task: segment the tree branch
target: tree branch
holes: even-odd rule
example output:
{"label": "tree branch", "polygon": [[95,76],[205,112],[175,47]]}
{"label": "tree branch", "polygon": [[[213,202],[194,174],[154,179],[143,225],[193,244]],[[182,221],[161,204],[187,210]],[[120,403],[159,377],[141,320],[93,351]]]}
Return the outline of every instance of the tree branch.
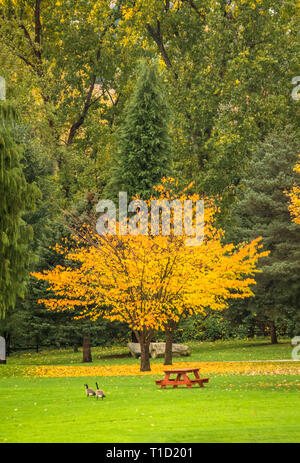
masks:
{"label": "tree branch", "polygon": [[41,0],[36,0],[35,5],[35,12],[34,10],[35,18],[35,42],[38,44],[42,43],[41,42],[41,29],[40,10],[40,6]]}
{"label": "tree branch", "polygon": [[[160,27],[160,23],[157,19],[157,23],[156,32],[154,29],[148,22],[146,25],[146,27],[150,36],[151,36],[157,45],[159,51],[168,69],[174,69],[172,68],[172,64],[164,46],[163,40]],[[174,75],[177,80],[178,76],[178,75],[174,71]]]}
{"label": "tree branch", "polygon": [[[92,95],[95,87],[96,79],[97,77],[95,72],[92,76],[91,83],[86,97],[82,113],[76,122],[71,126],[67,142],[68,147],[73,141],[75,135],[77,131],[83,124],[89,109],[92,103],[91,102]],[[99,60],[101,55],[101,44],[102,40],[106,33],[108,29],[114,22],[112,23],[108,23],[104,29],[101,36],[100,40],[100,44],[97,52],[96,59],[96,64]]]}
{"label": "tree branch", "polygon": [[41,0],[36,0],[35,5],[34,15],[35,17],[35,42],[38,46],[38,49],[36,49],[36,55],[40,61],[41,59],[41,48],[40,50],[41,42],[41,27],[40,10],[40,6]]}
{"label": "tree branch", "polygon": [[95,73],[92,77],[92,80],[85,101],[83,110],[79,118],[71,127],[68,138],[67,142],[67,146],[69,146],[72,142],[76,133],[76,132],[81,126],[83,124],[89,108],[91,104],[91,100],[92,94],[94,90],[96,80],[96,76]]}
{"label": "tree branch", "polygon": [[205,16],[205,14],[200,13],[197,7],[194,3],[193,0],[182,0],[184,3],[184,1],[190,5],[190,6],[195,12],[199,17],[203,19]]}

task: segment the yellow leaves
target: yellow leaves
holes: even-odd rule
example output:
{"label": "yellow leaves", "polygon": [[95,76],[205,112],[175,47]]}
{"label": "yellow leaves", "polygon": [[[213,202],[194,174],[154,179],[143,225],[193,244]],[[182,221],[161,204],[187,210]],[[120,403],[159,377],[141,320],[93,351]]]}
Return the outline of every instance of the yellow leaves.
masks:
{"label": "yellow leaves", "polygon": [[195,182],[193,181],[191,182],[190,183],[187,187],[183,189],[183,193],[184,192],[190,189],[194,186]]}
{"label": "yellow leaves", "polygon": [[[56,251],[75,263],[75,268],[58,266],[51,271],[31,274],[38,279],[50,282],[49,290],[55,292],[55,298],[40,300],[49,310],[63,311],[71,310],[77,318],[88,318],[95,320],[101,316],[112,321],[116,320],[127,323],[134,329],[163,329],[170,320],[177,322],[179,317],[194,313],[205,313],[208,307],[214,310],[222,310],[227,308],[229,298],[244,298],[252,296],[250,286],[255,283],[253,276],[257,271],[256,267],[258,259],[265,257],[268,253],[261,252],[261,242],[260,237],[250,243],[241,243],[238,247],[231,244],[222,245],[224,230],[215,228],[215,214],[217,209],[212,200],[205,200],[205,239],[202,245],[193,247],[185,246],[185,235],[156,236],[148,235],[101,236],[93,233],[88,227],[83,227],[81,236],[73,237],[72,243],[64,242],[54,247]],[[160,198],[177,198],[195,201],[199,199],[199,195],[186,193],[193,185],[192,183],[180,193],[176,193],[179,181],[167,176],[155,189]]]}
{"label": "yellow leaves", "polygon": [[249,49],[248,48],[244,50],[242,51],[244,52],[239,53],[243,56],[245,56],[249,55]]}
{"label": "yellow leaves", "polygon": [[[290,212],[293,218],[293,220],[296,224],[300,225],[300,180],[299,183],[294,186],[291,191],[288,195],[289,195],[291,202],[291,203],[289,207]],[[300,153],[299,156],[299,161],[296,165],[294,169],[294,171],[300,174]]]}
{"label": "yellow leaves", "polygon": [[44,103],[43,102],[42,98],[38,89],[35,88],[31,90],[31,93],[35,102],[38,106],[40,106]]}
{"label": "yellow leaves", "polygon": [[16,83],[18,82],[18,75],[16,72],[14,73],[10,76],[10,81]]}
{"label": "yellow leaves", "polygon": [[[300,371],[299,366],[292,362],[283,363],[267,362],[240,362],[179,362],[172,365],[172,368],[200,368],[200,375],[208,375],[212,374],[221,375],[243,375],[247,376],[260,375],[299,375]],[[151,372],[140,372],[140,365],[123,365],[101,366],[47,366],[27,367],[24,373],[25,376],[46,377],[84,377],[91,376],[95,377],[102,376],[124,376],[163,375],[165,370],[169,368],[162,364],[151,364]]]}
{"label": "yellow leaves", "polygon": [[118,24],[118,32],[120,33],[122,44],[128,47],[135,47],[137,44],[143,48],[153,47],[152,41],[148,39],[147,34],[145,34],[145,24],[151,24],[156,20],[160,21],[162,16],[164,13],[164,7],[163,2],[156,0],[136,0],[133,4],[133,6],[126,5],[122,6],[122,18]]}
{"label": "yellow leaves", "polygon": [[133,18],[134,14],[134,8],[130,8],[126,6],[127,7],[123,7],[122,10],[124,20],[127,21]]}

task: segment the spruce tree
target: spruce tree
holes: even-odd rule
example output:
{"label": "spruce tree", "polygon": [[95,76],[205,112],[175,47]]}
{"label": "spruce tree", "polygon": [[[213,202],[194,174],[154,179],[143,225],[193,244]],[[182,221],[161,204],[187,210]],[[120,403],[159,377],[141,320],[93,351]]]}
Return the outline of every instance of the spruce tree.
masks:
{"label": "spruce tree", "polygon": [[4,317],[6,312],[15,305],[17,297],[24,295],[25,283],[28,272],[29,259],[28,244],[32,236],[32,229],[23,219],[24,212],[33,206],[38,191],[36,187],[27,183],[23,171],[21,161],[22,153],[21,146],[17,145],[14,138],[14,129],[17,122],[17,115],[13,105],[5,101],[0,101],[0,215],[0,317]]}
{"label": "spruce tree", "polygon": [[300,229],[291,219],[288,208],[289,200],[286,193],[296,181],[297,173],[293,170],[299,150],[299,143],[295,135],[287,130],[286,133],[269,135],[257,148],[254,157],[249,165],[247,177],[243,181],[243,189],[240,193],[233,215],[234,220],[232,224],[237,241],[252,239],[262,235],[264,250],[270,250],[269,256],[263,259],[260,267],[262,272],[256,276],[257,284],[253,289],[255,296],[251,301],[245,303],[249,309],[255,316],[259,322],[264,322],[270,334],[272,344],[277,342],[276,324],[293,317],[295,326],[300,315],[299,311],[300,295]]}
{"label": "spruce tree", "polygon": [[124,121],[116,136],[116,144],[118,149],[116,165],[112,172],[112,177],[106,192],[108,196],[115,198],[118,191],[128,191],[128,199],[137,194],[143,199],[149,198],[153,192],[153,186],[158,184],[163,177],[171,173],[171,144],[169,134],[169,127],[170,121],[169,112],[166,102],[165,90],[156,65],[142,62],[139,67],[139,76],[134,89],[132,97],[126,109]]}

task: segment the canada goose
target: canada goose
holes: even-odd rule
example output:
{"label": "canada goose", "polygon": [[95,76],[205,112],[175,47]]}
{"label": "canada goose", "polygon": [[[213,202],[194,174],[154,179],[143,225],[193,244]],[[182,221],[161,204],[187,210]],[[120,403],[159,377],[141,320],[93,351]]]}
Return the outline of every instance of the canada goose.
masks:
{"label": "canada goose", "polygon": [[85,384],[86,390],[86,395],[89,396],[95,396],[96,394],[96,393],[92,388],[88,388],[88,386],[89,385]]}
{"label": "canada goose", "polygon": [[106,397],[104,393],[104,391],[100,390],[99,389],[98,384],[96,381],[96,386],[97,390],[96,391],[96,396],[98,400],[98,397],[101,397],[103,401],[104,396],[105,397]]}

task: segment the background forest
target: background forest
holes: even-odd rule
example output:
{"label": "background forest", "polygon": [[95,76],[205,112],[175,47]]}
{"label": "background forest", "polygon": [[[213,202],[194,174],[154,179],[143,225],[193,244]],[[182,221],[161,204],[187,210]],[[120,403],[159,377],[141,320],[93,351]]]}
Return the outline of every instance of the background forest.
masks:
{"label": "background forest", "polygon": [[[48,297],[47,284],[32,277],[30,273],[52,268],[65,261],[51,248],[86,222],[93,223],[97,201],[102,198],[115,199],[118,190],[148,198],[152,187],[165,175],[172,175],[183,188],[193,182],[193,192],[214,198],[220,209],[217,220],[229,241],[239,243],[262,235],[264,248],[272,252],[260,264],[262,271],[254,288],[255,298],[232,302],[226,311],[191,317],[180,324],[174,336],[175,341],[240,338],[267,335],[274,344],[279,336],[291,336],[300,334],[300,228],[290,217],[288,192],[299,182],[299,174],[294,169],[299,155],[299,100],[292,98],[292,79],[299,74],[299,2],[271,0],[177,0],[95,1],[73,0],[0,0],[0,75],[6,79],[6,102],[1,102],[1,116],[7,127],[1,126],[1,141],[12,161],[6,171],[7,185],[1,185],[1,276],[5,270],[4,211],[10,211],[19,234],[12,233],[14,269],[1,284],[0,311],[5,316],[0,321],[0,334],[4,335],[11,349],[33,346],[80,346],[85,333],[90,334],[92,346],[130,341],[131,332],[125,324],[102,319],[92,322],[73,319],[70,313],[49,312],[36,301]],[[152,100],[151,112],[145,113],[143,103]],[[158,333],[156,339],[164,339],[164,333]]]}

